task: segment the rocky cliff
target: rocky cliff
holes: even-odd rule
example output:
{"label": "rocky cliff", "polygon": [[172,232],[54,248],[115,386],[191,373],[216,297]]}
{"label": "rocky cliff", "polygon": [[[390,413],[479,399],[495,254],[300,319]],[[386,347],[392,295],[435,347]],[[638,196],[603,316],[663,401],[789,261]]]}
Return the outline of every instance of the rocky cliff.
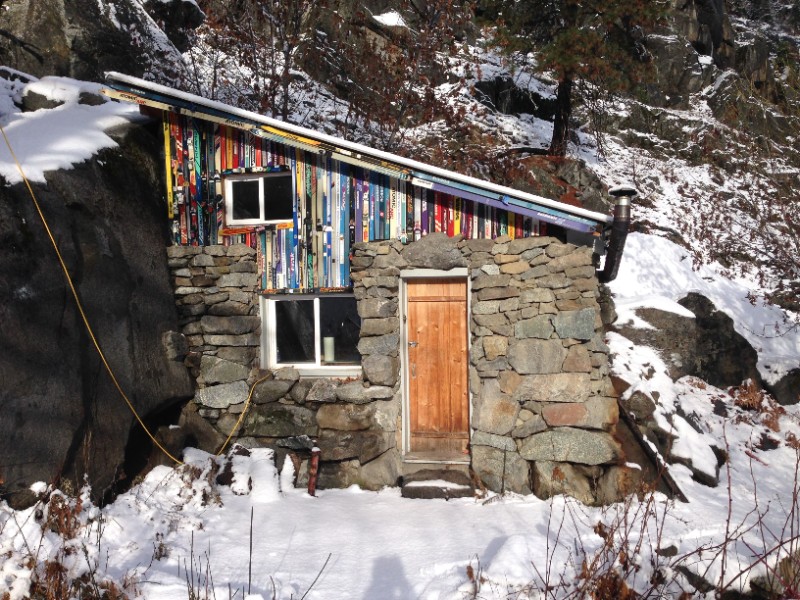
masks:
{"label": "rocky cliff", "polygon": [[[28,501],[28,486],[35,481],[55,482],[78,489],[86,479],[98,496],[111,489],[121,473],[125,449],[134,418],[114,386],[90,340],[53,249],[25,185],[0,188],[0,264],[0,415],[0,494],[18,506]],[[139,414],[145,417],[193,393],[192,384],[170,332],[177,330],[177,319],[163,249],[167,242],[160,183],[159,148],[148,128],[134,127],[115,133],[120,145],[71,170],[48,173],[46,185],[33,184],[33,189],[60,248],[90,322],[116,376]]]}

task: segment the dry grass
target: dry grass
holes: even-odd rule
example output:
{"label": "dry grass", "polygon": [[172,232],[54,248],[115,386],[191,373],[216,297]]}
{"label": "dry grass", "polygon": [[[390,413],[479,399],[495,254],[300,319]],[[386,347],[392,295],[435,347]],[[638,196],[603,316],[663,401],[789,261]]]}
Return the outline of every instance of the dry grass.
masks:
{"label": "dry grass", "polygon": [[779,419],[787,414],[785,409],[773,399],[771,395],[757,386],[752,380],[747,380],[737,387],[729,389],[729,391],[734,400],[734,405],[747,412],[735,418],[735,423],[746,423],[753,424],[760,423],[772,431],[779,432],[780,428]]}

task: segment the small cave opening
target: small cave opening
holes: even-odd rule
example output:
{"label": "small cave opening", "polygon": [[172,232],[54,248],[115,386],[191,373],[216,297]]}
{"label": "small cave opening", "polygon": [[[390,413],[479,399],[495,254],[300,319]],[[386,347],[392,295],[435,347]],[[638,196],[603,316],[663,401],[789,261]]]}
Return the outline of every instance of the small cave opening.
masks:
{"label": "small cave opening", "polygon": [[[140,423],[135,422],[130,432],[125,449],[124,459],[114,483],[104,494],[101,500],[101,506],[115,501],[116,497],[128,491],[155,467],[161,465],[174,466],[175,462],[156,445]],[[142,418],[147,429],[171,455],[180,459],[183,448],[197,446],[197,441],[192,433],[179,426],[180,417],[189,400],[184,399],[176,402],[164,409]]]}

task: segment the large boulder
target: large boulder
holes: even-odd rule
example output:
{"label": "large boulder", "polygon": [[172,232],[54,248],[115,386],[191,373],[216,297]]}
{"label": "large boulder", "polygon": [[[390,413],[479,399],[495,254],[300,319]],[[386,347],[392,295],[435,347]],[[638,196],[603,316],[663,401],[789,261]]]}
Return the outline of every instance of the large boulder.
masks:
{"label": "large boulder", "polygon": [[[188,33],[202,23],[204,16],[196,3],[185,0],[152,1],[143,3],[132,0],[116,0],[113,4],[92,0],[17,0],[5,4],[0,12],[0,28],[11,35],[0,37],[0,46],[5,64],[37,76],[52,75],[67,76],[85,80],[100,81],[105,71],[113,70],[157,79],[174,84],[180,79],[183,71],[180,52],[188,47]],[[154,26],[157,21],[164,29]]]}
{"label": "large boulder", "polygon": [[739,385],[743,380],[750,379],[760,383],[761,379],[757,367],[757,353],[743,337],[735,331],[732,319],[722,311],[717,310],[711,301],[698,293],[691,293],[678,302],[695,314],[695,319],[651,308],[637,310],[637,314],[655,328],[646,330],[624,326],[617,328],[620,333],[635,343],[647,345],[658,349],[668,366],[670,377],[676,380],[688,375],[696,376],[718,387]]}
{"label": "large boulder", "polygon": [[[79,314],[55,254],[24,184],[0,188],[0,337],[3,341],[0,359],[0,494],[17,507],[31,500],[27,488],[35,481],[57,482],[70,479],[77,490],[85,474],[98,497],[111,488],[119,476],[130,431],[135,419],[103,366]],[[157,137],[138,127],[121,139],[121,148],[102,151],[96,158],[68,170],[47,173],[47,184],[32,186],[62,253],[95,334],[120,385],[139,414],[144,417],[193,395],[193,386],[183,362],[176,312],[164,251],[168,235],[160,191]]]}

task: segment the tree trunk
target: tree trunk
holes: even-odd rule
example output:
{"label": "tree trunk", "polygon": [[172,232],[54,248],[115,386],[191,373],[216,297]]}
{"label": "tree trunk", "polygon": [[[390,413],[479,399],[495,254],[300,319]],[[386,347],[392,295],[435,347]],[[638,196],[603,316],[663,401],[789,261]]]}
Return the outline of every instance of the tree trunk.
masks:
{"label": "tree trunk", "polygon": [[567,149],[567,143],[569,131],[569,122],[571,114],[571,100],[573,81],[570,75],[564,75],[559,81],[557,89],[556,104],[553,133],[549,150],[550,156],[565,156]]}

